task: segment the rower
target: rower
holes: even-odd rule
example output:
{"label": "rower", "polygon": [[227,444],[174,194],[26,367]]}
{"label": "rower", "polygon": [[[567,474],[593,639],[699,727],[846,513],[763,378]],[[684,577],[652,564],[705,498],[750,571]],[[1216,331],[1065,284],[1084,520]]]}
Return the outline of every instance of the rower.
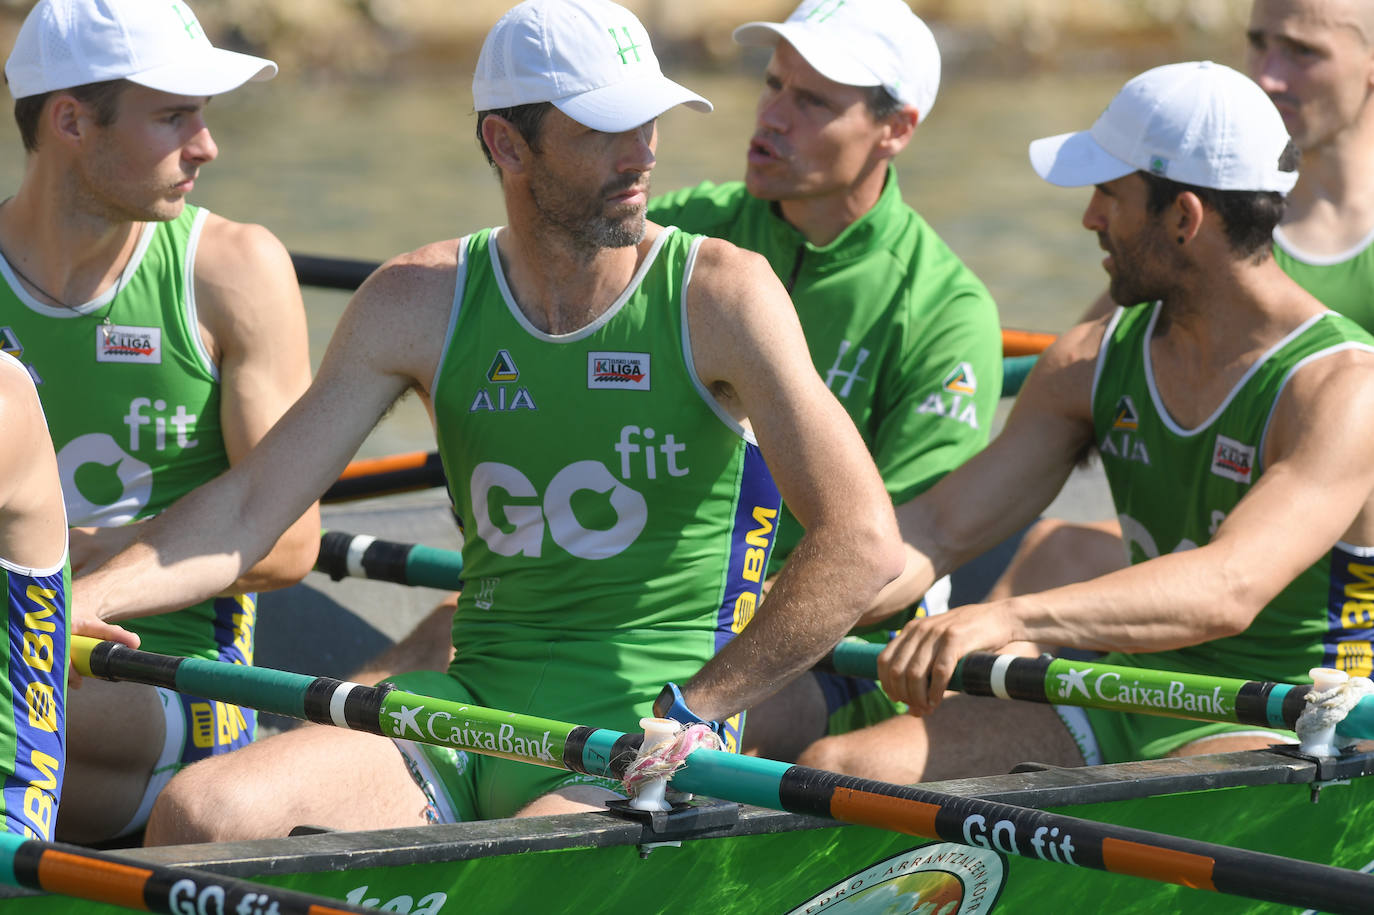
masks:
{"label": "rower", "polygon": [[[787,295],[763,259],[726,243],[646,222],[647,187],[656,156],[658,115],[681,104],[709,111],[709,102],[661,74],[647,32],[631,12],[607,0],[526,0],[497,21],[484,43],[472,87],[481,145],[499,178],[509,225],[426,246],[383,265],[354,295],[309,391],[247,460],[151,523],[140,540],[76,585],[79,610],[113,622],[219,591],[271,545],[285,526],[335,480],[385,409],[412,387],[429,402],[452,499],[465,526],[463,591],[451,636],[458,655],[446,671],[420,671],[391,678],[406,691],[628,731],[655,711],[715,722],[727,745],[738,745],[739,714],[815,663],[902,568],[891,501],[855,427],[816,373]],[[602,808],[617,784],[465,752],[476,733],[462,717],[398,711],[389,740],[317,726],[296,729],[182,771],[155,807],[146,840],[164,843],[282,835],[301,822],[347,830]],[[808,529],[763,606],[757,602],[778,518],[779,492]],[[432,750],[406,740],[422,727],[449,740]],[[205,516],[224,519],[225,530],[206,530]]]}
{"label": "rower", "polygon": [[[1284,214],[1273,235],[1273,253],[1278,266],[1326,306],[1349,317],[1374,333],[1374,145],[1374,4],[1363,0],[1254,0],[1247,32],[1247,73],[1270,95],[1303,157],[1297,183],[1287,197]],[[1126,557],[1116,518],[1081,524],[1046,518],[1031,528],[990,596],[1005,597],[1079,581],[1122,567]],[[1084,317],[1101,316],[1112,308],[1105,292]],[[1368,659],[1351,671],[1369,673]]]}
{"label": "rower", "polygon": [[[39,0],[23,23],[5,69],[26,158],[24,177],[13,196],[0,205],[0,317],[5,347],[27,366],[44,406],[61,470],[74,569],[92,568],[134,539],[146,519],[243,458],[309,383],[305,311],[288,256],[280,242],[263,227],[236,223],[185,203],[198,174],[219,153],[204,120],[209,97],[277,72],[271,61],[213,48],[190,9],[178,1],[154,4],[133,0]],[[141,830],[157,793],[176,770],[198,759],[240,747],[254,739],[255,712],[143,685],[93,682],[71,696],[67,774],[58,833],[66,841],[100,842]],[[150,650],[252,664],[256,591],[284,587],[308,573],[318,544],[318,513],[311,507],[263,561],[221,590],[128,625]],[[108,631],[88,618],[74,632]],[[199,523],[217,531],[222,519],[204,514]]]}
{"label": "rower", "polygon": [[956,663],[964,654],[1022,640],[1108,653],[1105,663],[1301,683],[1311,667],[1367,665],[1374,618],[1363,609],[1374,542],[1374,432],[1366,420],[1374,406],[1374,339],[1352,321],[1327,309],[1283,273],[1270,254],[1271,235],[1296,178],[1297,152],[1269,97],[1247,76],[1212,62],[1192,62],[1155,68],[1128,82],[1091,129],[1032,142],[1031,165],[1051,184],[1094,188],[1082,221],[1105,251],[1114,312],[1069,330],[1040,358],[998,439],[899,514],[902,529],[918,543],[927,581],[997,542],[1045,509],[1084,452],[1099,448],[1134,564],[1091,580],[1026,596],[968,605],[908,625],[880,655],[880,678],[891,695],[909,702],[914,714],[816,743],[799,760],[808,765],[901,782],[1003,771],[1024,758],[1068,764],[1251,748],[1285,736],[1247,726],[1007,704],[967,695],[941,700]]}
{"label": "rower", "polygon": [[[5,832],[51,841],[66,768],[65,734],[69,624],[68,602],[70,567],[67,551],[67,534],[58,467],[42,409],[32,381],[24,366],[8,353],[0,352],[0,426],[6,433],[0,443],[0,591],[6,595],[7,641],[5,652],[5,689],[0,692],[0,777],[5,787],[5,802],[0,814]],[[107,635],[119,635],[118,627],[104,626]]]}

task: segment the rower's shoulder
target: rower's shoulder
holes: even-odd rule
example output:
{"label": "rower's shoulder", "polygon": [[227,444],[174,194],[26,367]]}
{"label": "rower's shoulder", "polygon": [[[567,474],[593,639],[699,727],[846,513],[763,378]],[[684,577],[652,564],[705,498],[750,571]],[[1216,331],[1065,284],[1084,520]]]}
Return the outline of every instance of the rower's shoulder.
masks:
{"label": "rower's shoulder", "polygon": [[386,260],[372,273],[358,290],[358,298],[404,296],[407,300],[419,304],[437,297],[447,300],[451,298],[455,284],[460,239],[448,239],[427,244]]}

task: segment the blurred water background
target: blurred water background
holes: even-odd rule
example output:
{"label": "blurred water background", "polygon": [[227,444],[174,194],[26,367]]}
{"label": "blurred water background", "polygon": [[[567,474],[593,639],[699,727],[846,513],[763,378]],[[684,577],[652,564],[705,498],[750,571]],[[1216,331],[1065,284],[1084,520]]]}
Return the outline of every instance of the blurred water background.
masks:
{"label": "blurred water background", "polygon": [[[192,3],[215,43],[273,57],[283,65],[280,77],[214,99],[208,116],[220,157],[204,169],[191,200],[231,219],[267,224],[294,252],[377,259],[504,220],[499,189],[474,140],[470,77],[482,35],[509,4],[499,0],[201,0]],[[912,5],[931,24],[943,49],[944,77],[937,104],[897,164],[904,195],[986,282],[999,304],[1004,326],[1054,331],[1064,330],[1105,284],[1095,239],[1078,225],[1088,192],[1047,186],[1028,168],[1025,145],[1035,137],[1088,126],[1128,76],[1159,63],[1206,57],[1239,66],[1249,0],[930,0]],[[625,0],[648,25],[666,71],[716,103],[711,116],[679,109],[661,118],[656,189],[740,177],[765,55],[739,51],[728,38],[732,26],[753,18],[781,19],[794,4],[769,0]],[[366,456],[433,448],[433,436],[421,408],[409,401],[392,413],[358,454]],[[305,296],[316,364],[348,297],[340,293],[306,289]],[[0,119],[0,186],[11,190],[23,175],[24,155],[11,117]],[[0,42],[6,50],[30,2],[0,0]]]}

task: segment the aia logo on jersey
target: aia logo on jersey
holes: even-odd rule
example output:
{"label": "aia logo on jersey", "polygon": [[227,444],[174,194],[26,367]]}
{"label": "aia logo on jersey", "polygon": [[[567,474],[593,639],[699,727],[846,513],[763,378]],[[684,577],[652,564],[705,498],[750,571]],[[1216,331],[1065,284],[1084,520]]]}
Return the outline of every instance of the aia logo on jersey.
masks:
{"label": "aia logo on jersey", "polygon": [[1243,444],[1218,433],[1212,459],[1211,473],[1246,485],[1252,482],[1252,474],[1255,457],[1255,447]]}
{"label": "aia logo on jersey", "polygon": [[161,328],[106,324],[96,326],[96,362],[107,363],[140,364],[156,365],[162,362]]}
{"label": "aia logo on jersey", "polygon": [[1112,426],[1113,429],[1134,431],[1138,429],[1139,423],[1139,417],[1133,401],[1129,395],[1123,395],[1119,401],[1116,408]]}
{"label": "aia logo on jersey", "polygon": [[971,396],[977,393],[977,383],[976,376],[971,365],[967,362],[960,362],[945,378],[943,382],[944,389],[951,393]]}
{"label": "aia logo on jersey", "polygon": [[500,413],[522,410],[538,410],[527,387],[521,386],[512,387],[512,383],[518,381],[520,373],[510,353],[504,349],[499,349],[486,373],[486,379],[493,385],[479,387],[469,408],[469,413],[488,412]]}
{"label": "aia logo on jersey", "polygon": [[1131,397],[1124,394],[1119,400],[1114,410],[1112,424],[1107,433],[1099,443],[1099,450],[1104,457],[1110,456],[1147,465],[1151,463],[1147,448],[1139,433],[1139,415]]}
{"label": "aia logo on jersey", "polygon": [[641,390],[646,391],[651,389],[650,376],[650,353],[602,352],[588,352],[587,389]]}
{"label": "aia logo on jersey", "polygon": [[976,375],[970,363],[961,361],[945,376],[941,384],[941,390],[931,393],[916,409],[917,413],[934,415],[965,424],[976,431],[979,427],[976,404],[973,398],[977,391]]}

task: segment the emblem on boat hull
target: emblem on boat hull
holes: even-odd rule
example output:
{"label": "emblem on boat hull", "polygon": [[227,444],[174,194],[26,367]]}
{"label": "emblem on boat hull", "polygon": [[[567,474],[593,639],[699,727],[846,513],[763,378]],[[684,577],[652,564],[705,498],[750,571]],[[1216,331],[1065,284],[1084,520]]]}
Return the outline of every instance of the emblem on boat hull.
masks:
{"label": "emblem on boat hull", "polygon": [[877,915],[890,912],[917,912],[944,915],[978,915],[992,911],[1006,879],[1005,860],[993,850],[950,843],[932,843],[880,861],[840,882],[791,910],[787,915],[817,915],[822,912],[837,915]]}

